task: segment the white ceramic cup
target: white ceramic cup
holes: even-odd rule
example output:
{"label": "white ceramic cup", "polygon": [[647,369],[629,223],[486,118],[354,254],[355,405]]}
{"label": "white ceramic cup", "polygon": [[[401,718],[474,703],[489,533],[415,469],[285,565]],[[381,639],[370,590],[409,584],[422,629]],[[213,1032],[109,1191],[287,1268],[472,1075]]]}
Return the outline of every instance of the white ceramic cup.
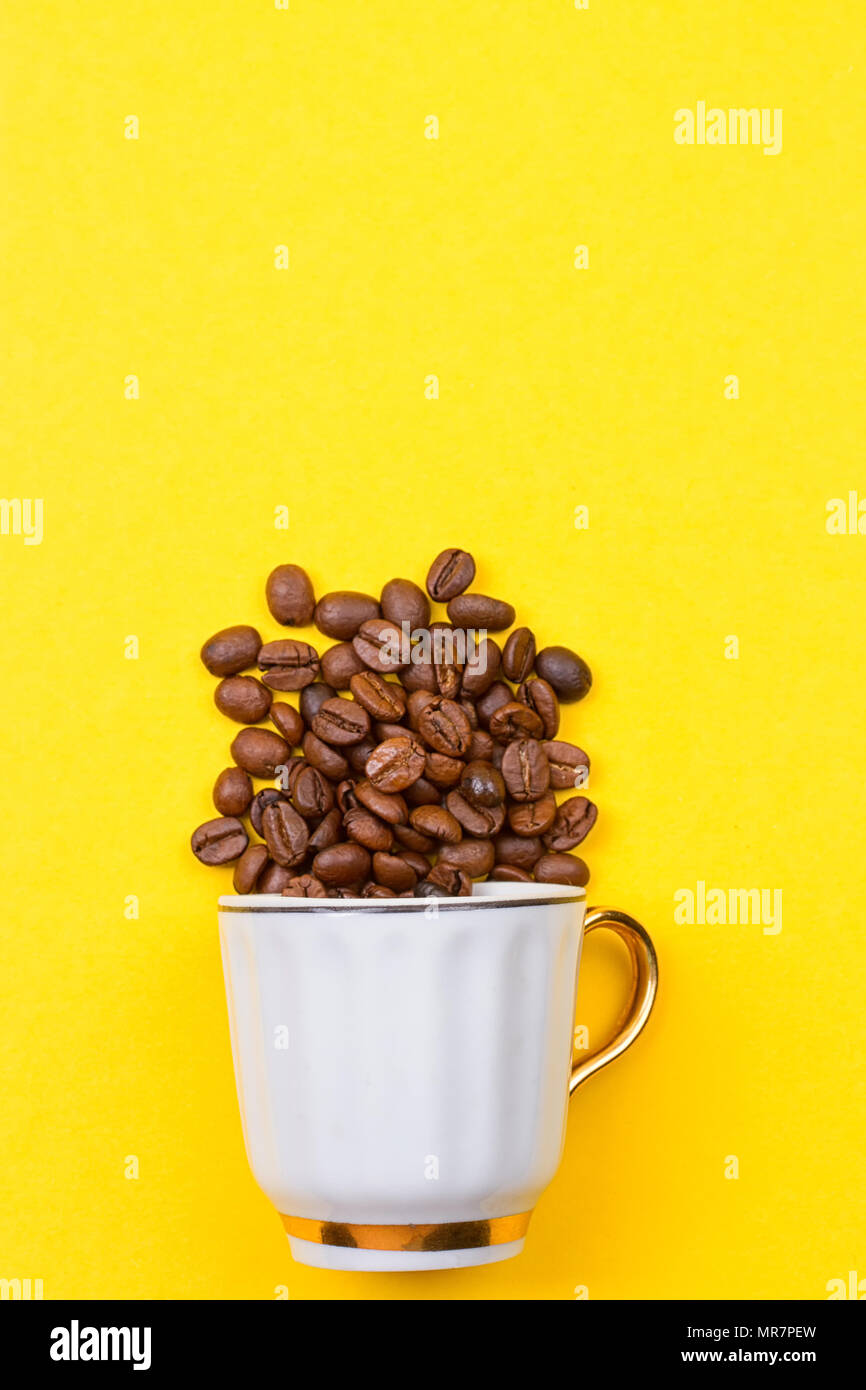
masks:
{"label": "white ceramic cup", "polygon": [[[586,909],[583,890],[553,884],[475,883],[471,897],[442,899],[300,899],[269,895],[221,897],[220,930],[235,1073],[247,1154],[253,1174],[282,1217],[294,1258],[307,1265],[348,1270],[424,1270],[486,1264],[519,1254],[535,1201],[555,1174],[562,1152],[568,1096],[580,1083],[631,1045],[649,1016],[657,985],[657,964],[651,941],[641,925],[617,910]],[[625,940],[634,967],[631,994],[614,1037],[604,1046],[573,1061],[574,1008],[582,935],[598,926],[609,926]]]}

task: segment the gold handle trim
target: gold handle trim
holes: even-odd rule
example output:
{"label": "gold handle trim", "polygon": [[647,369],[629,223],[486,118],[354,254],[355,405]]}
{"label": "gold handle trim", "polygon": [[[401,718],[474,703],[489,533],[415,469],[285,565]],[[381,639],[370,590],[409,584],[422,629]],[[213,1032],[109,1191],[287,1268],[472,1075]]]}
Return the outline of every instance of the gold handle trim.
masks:
{"label": "gold handle trim", "polygon": [[580,1060],[573,1060],[569,1089],[569,1095],[599,1070],[622,1054],[636,1039],[644,1027],[652,1010],[658,987],[658,961],[652,941],[645,928],[635,919],[618,909],[606,908],[592,908],[587,911],[584,926],[584,936],[603,926],[614,931],[628,948],[632,970],[632,983],[629,997],[618,1021],[614,1035],[608,1042]]}
{"label": "gold handle trim", "polygon": [[396,1251],[435,1251],[467,1249],[508,1243],[525,1237],[532,1212],[482,1220],[446,1223],[386,1225],[328,1222],[280,1214],[285,1231],[290,1235],[320,1244],[375,1250]]}

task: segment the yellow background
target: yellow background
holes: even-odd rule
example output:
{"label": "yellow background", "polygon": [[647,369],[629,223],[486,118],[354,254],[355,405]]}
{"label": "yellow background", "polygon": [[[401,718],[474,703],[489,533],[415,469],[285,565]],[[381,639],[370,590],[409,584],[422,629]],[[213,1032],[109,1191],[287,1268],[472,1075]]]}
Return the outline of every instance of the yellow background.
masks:
{"label": "yellow background", "polygon": [[[825,503],[866,484],[862,461],[863,332],[862,4],[599,0],[424,4],[246,0],[47,3],[4,7],[2,177],[12,208],[3,230],[3,496],[45,498],[44,544],[2,535],[2,953],[4,1120],[0,1151],[0,1277],[43,1277],[46,1296],[119,1297],[323,1298],[574,1298],[768,1296],[824,1298],[827,1280],[866,1274],[863,1182],[864,815],[862,606],[866,537],[827,534]],[[590,751],[600,822],[585,850],[594,870],[589,900],[625,906],[649,925],[660,950],[663,993],[645,1037],[574,1099],[563,1166],[536,1213],[523,1257],[485,1270],[412,1276],[332,1275],[293,1264],[280,1223],[246,1168],[233,1083],[214,911],[229,871],[204,870],[187,849],[234,731],[216,712],[197,648],[216,627],[249,620],[276,637],[262,598],[265,575],[280,560],[307,565],[317,588],[377,589],[392,574],[422,577],[433,554],[455,543],[477,554],[479,589],[511,599],[542,640],[573,644],[593,665],[596,686],[563,727]],[[676,146],[672,113],[697,103],[784,108],[783,151]],[[783,889],[784,930],[675,925],[674,892],[707,885]],[[622,983],[616,948],[593,942],[587,951],[577,1016],[600,1028]],[[723,398],[727,374],[740,376],[740,400]],[[140,920],[124,919],[126,895],[140,896]],[[290,246],[290,270],[273,268],[278,244]],[[277,506],[290,507],[289,533],[274,529]],[[135,373],[142,396],[124,400],[124,378]],[[424,399],[429,373],[440,377],[440,400]],[[424,139],[425,117],[437,115],[440,140]],[[579,243],[589,246],[589,270],[572,266]],[[140,118],[140,139],[123,138],[129,114]],[[140,659],[123,659],[130,634],[140,638]],[[574,528],[576,506],[589,507],[589,530]]]}

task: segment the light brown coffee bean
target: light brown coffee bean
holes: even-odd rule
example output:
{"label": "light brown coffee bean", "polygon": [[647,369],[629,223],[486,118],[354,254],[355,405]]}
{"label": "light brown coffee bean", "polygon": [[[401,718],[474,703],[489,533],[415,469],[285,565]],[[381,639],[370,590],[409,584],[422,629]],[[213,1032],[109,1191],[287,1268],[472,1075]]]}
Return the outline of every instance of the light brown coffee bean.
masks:
{"label": "light brown coffee bean", "polygon": [[203,863],[210,866],[221,866],[238,859],[247,847],[248,837],[241,821],[233,817],[219,817],[204,823],[195,830],[191,838],[191,845],[194,855]]}
{"label": "light brown coffee bean", "polygon": [[320,851],[338,843],[342,837],[342,813],[338,807],[334,807],[322,819],[309,837],[308,848],[308,853],[315,855]]}
{"label": "light brown coffee bean", "polygon": [[324,595],[317,603],[313,619],[315,626],[327,636],[343,641],[351,641],[366,620],[378,618],[380,614],[379,604],[371,595],[350,591],[336,591]]}
{"label": "light brown coffee bean", "polygon": [[383,588],[380,603],[382,616],[399,627],[405,622],[409,624],[410,633],[417,629],[426,629],[430,620],[430,603],[426,595],[414,581],[399,578],[388,581]]}
{"label": "light brown coffee bean", "polygon": [[334,808],[334,792],[330,781],[316,767],[306,766],[291,783],[291,801],[293,806],[304,819],[318,821]]}
{"label": "light brown coffee bean", "polygon": [[463,830],[459,822],[448,810],[441,806],[421,806],[413,809],[410,814],[410,825],[418,831],[440,841],[450,844],[457,844],[463,837]]}
{"label": "light brown coffee bean", "polygon": [[554,740],[559,727],[560,718],[559,703],[552,686],[540,677],[533,677],[522,682],[517,691],[517,699],[531,708],[542,721],[544,738],[548,740]]}
{"label": "light brown coffee bean", "polygon": [[342,642],[328,649],[321,658],[321,673],[324,681],[335,690],[348,690],[353,676],[362,672],[366,667],[350,642]]}
{"label": "light brown coffee bean", "polygon": [[335,698],[324,702],[312,722],[312,732],[325,743],[340,747],[358,743],[370,733],[370,717],[366,710],[360,705],[340,697]]}
{"label": "light brown coffee bean", "polygon": [[365,666],[379,673],[395,673],[409,664],[408,644],[404,644],[403,635],[400,628],[382,618],[373,618],[362,623],[352,643],[356,653]]}
{"label": "light brown coffee bean", "polygon": [[410,693],[420,690],[425,690],[434,694],[438,692],[435,669],[432,662],[414,661],[412,663],[398,672],[398,677],[405,690]]}
{"label": "light brown coffee bean", "polygon": [[275,778],[277,766],[287,765],[291,755],[291,751],[285,739],[271,730],[256,728],[244,728],[237,734],[230,747],[231,756],[239,766],[254,776],[262,778]]}
{"label": "light brown coffee bean", "polygon": [[463,593],[450,600],[447,606],[448,617],[456,627],[501,631],[509,628],[513,625],[516,616],[514,607],[506,602],[485,595]]}
{"label": "light brown coffee bean", "polygon": [[201,658],[205,666],[212,674],[223,677],[236,674],[255,665],[261,645],[261,638],[255,627],[238,625],[219,631],[206,641],[201,650]]}
{"label": "light brown coffee bean", "polygon": [[534,874],[537,882],[573,885],[583,887],[589,882],[590,875],[588,867],[582,859],[566,853],[546,853],[534,864]]}
{"label": "light brown coffee bean", "polygon": [[224,817],[240,817],[247,812],[253,797],[253,785],[248,773],[239,767],[235,766],[223,770],[216,780],[213,791],[213,799],[216,810]]}
{"label": "light brown coffee bean", "polygon": [[507,742],[521,738],[540,738],[544,731],[543,722],[537,713],[526,704],[516,701],[511,701],[498,708],[490,718],[489,731],[493,737],[503,742]]}
{"label": "light brown coffee bean", "polygon": [[584,796],[576,796],[563,801],[558,808],[552,826],[543,837],[547,850],[554,852],[565,852],[574,848],[584,840],[595,823],[598,814],[596,805]]}
{"label": "light brown coffee bean", "polygon": [[304,720],[298,710],[288,703],[274,701],[270,707],[270,719],[281,735],[291,747],[300,744],[304,736],[305,730]]}
{"label": "light brown coffee bean", "polygon": [[401,825],[393,826],[394,839],[402,852],[411,851],[423,854],[430,854],[435,848],[435,841],[430,837],[423,834],[410,825]]}
{"label": "light brown coffee bean", "polygon": [[368,877],[371,864],[370,854],[360,845],[350,840],[322,851],[315,856],[312,867],[313,873],[328,887],[343,887],[359,883]]}
{"label": "light brown coffee bean", "polygon": [[389,794],[375,787],[369,780],[365,779],[358,782],[355,788],[355,794],[358,802],[378,817],[393,825],[404,825],[408,820],[408,808],[403,796],[398,794]]}
{"label": "light brown coffee bean", "polygon": [[424,773],[425,757],[423,750],[415,739],[407,735],[386,740],[375,749],[368,759],[365,770],[368,780],[379,790],[388,793],[400,792],[412,785]]}
{"label": "light brown coffee bean", "polygon": [[290,882],[282,891],[282,896],[302,898],[325,898],[327,894],[324,884],[314,876],[307,873],[293,878]]}
{"label": "light brown coffee bean", "polygon": [[491,840],[464,838],[460,843],[443,845],[437,863],[461,870],[474,879],[485,877],[494,866],[494,847]]}
{"label": "light brown coffee bean", "polygon": [[422,775],[410,786],[406,789],[405,796],[408,805],[438,804],[440,799],[440,791]]}
{"label": "light brown coffee bean", "polygon": [[461,696],[476,699],[484,694],[500,676],[501,671],[502,655],[497,643],[491,638],[481,638],[471,649],[462,672]]}
{"label": "light brown coffee bean", "polygon": [[390,851],[394,838],[393,831],[386,823],[361,806],[348,808],[343,818],[343,824],[348,838],[371,851]]}
{"label": "light brown coffee bean", "polygon": [[277,622],[285,626],[305,626],[311,623],[315,606],[315,599],[311,582],[305,571],[299,565],[285,564],[276,567],[269,576],[266,583],[266,599],[269,610]]}
{"label": "light brown coffee bean", "polygon": [[233,877],[233,887],[238,894],[252,894],[255,890],[257,880],[269,861],[268,851],[266,846],[262,844],[250,844],[244,851],[240,858],[236,862]]}
{"label": "light brown coffee bean", "polygon": [[459,822],[467,835],[482,839],[491,838],[500,832],[505,822],[506,812],[504,805],[488,807],[476,806],[467,799],[461,791],[455,789],[446,796],[446,806],[449,811]]}
{"label": "light brown coffee bean", "polygon": [[431,751],[426,754],[424,776],[437,787],[450,788],[459,782],[465,766],[462,760],[449,757],[444,754]]}
{"label": "light brown coffee bean", "polygon": [[294,876],[293,870],[277,864],[272,861],[266,867],[259,877],[257,884],[257,891],[261,894],[281,894],[286,887],[290,884]]}
{"label": "light brown coffee bean", "polygon": [[253,797],[249,810],[250,818],[253,828],[258,835],[263,836],[263,824],[262,819],[264,811],[269,806],[282,799],[287,799],[279,788],[269,787],[261,790]]}
{"label": "light brown coffee bean", "polygon": [[372,864],[372,872],[376,881],[397,893],[413,890],[418,880],[418,875],[410,863],[400,855],[381,852],[373,853]]}
{"label": "light brown coffee bean", "polygon": [[587,785],[590,764],[588,756],[582,749],[568,742],[556,740],[549,740],[544,742],[543,746],[550,768],[551,786],[556,790],[573,789]]}
{"label": "light brown coffee bean", "polygon": [[241,724],[255,724],[266,717],[271,706],[272,694],[254,677],[239,675],[223,678],[214,691],[214,702],[221,713]]}
{"label": "light brown coffee bean", "polygon": [[258,654],[258,663],[264,683],[272,689],[280,691],[297,691],[314,682],[319,674],[319,660],[317,652],[310,644],[294,639],[280,639],[263,645]]}
{"label": "light brown coffee bean", "polygon": [[303,861],[307,851],[309,832],[305,821],[287,800],[281,800],[268,806],[263,813],[262,819],[264,836],[270,854],[274,861],[284,867],[293,867]]}
{"label": "light brown coffee bean", "polygon": [[536,801],[510,805],[508,812],[508,820],[510,828],[515,834],[525,837],[543,836],[554,823],[557,812],[557,806],[553,793],[547,792]]}
{"label": "light brown coffee bean", "polygon": [[454,757],[459,757],[467,751],[471,738],[471,727],[465,713],[457,703],[440,696],[431,701],[421,710],[418,720],[419,732],[426,743],[435,751]]}
{"label": "light brown coffee bean", "polygon": [[423,881],[434,888],[440,889],[443,896],[472,896],[472,881],[469,874],[456,867],[444,864],[440,860]]}
{"label": "light brown coffee bean", "polygon": [[363,706],[374,719],[382,721],[398,721],[403,718],[407,707],[407,694],[401,686],[374,671],[365,671],[352,676],[349,687],[356,702]]}
{"label": "light brown coffee bean", "polygon": [[536,739],[522,738],[509,743],[503,754],[502,773],[506,787],[513,800],[521,802],[537,800],[548,790],[550,782],[550,771],[548,761],[541,745]]}
{"label": "light brown coffee bean", "polygon": [[526,870],[511,864],[496,864],[489,875],[490,881],[505,882],[532,882],[532,875]]}

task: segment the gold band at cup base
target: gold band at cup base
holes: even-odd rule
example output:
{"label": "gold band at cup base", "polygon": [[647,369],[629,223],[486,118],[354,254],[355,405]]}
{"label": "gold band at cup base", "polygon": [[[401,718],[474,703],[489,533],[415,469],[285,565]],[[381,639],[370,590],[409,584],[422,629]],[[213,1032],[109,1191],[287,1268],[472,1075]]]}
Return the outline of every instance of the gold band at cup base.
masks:
{"label": "gold band at cup base", "polygon": [[458,1250],[504,1244],[522,1239],[526,1233],[532,1212],[527,1212],[485,1220],[427,1224],[385,1225],[330,1222],[279,1214],[288,1235],[319,1244],[371,1250],[414,1252]]}

